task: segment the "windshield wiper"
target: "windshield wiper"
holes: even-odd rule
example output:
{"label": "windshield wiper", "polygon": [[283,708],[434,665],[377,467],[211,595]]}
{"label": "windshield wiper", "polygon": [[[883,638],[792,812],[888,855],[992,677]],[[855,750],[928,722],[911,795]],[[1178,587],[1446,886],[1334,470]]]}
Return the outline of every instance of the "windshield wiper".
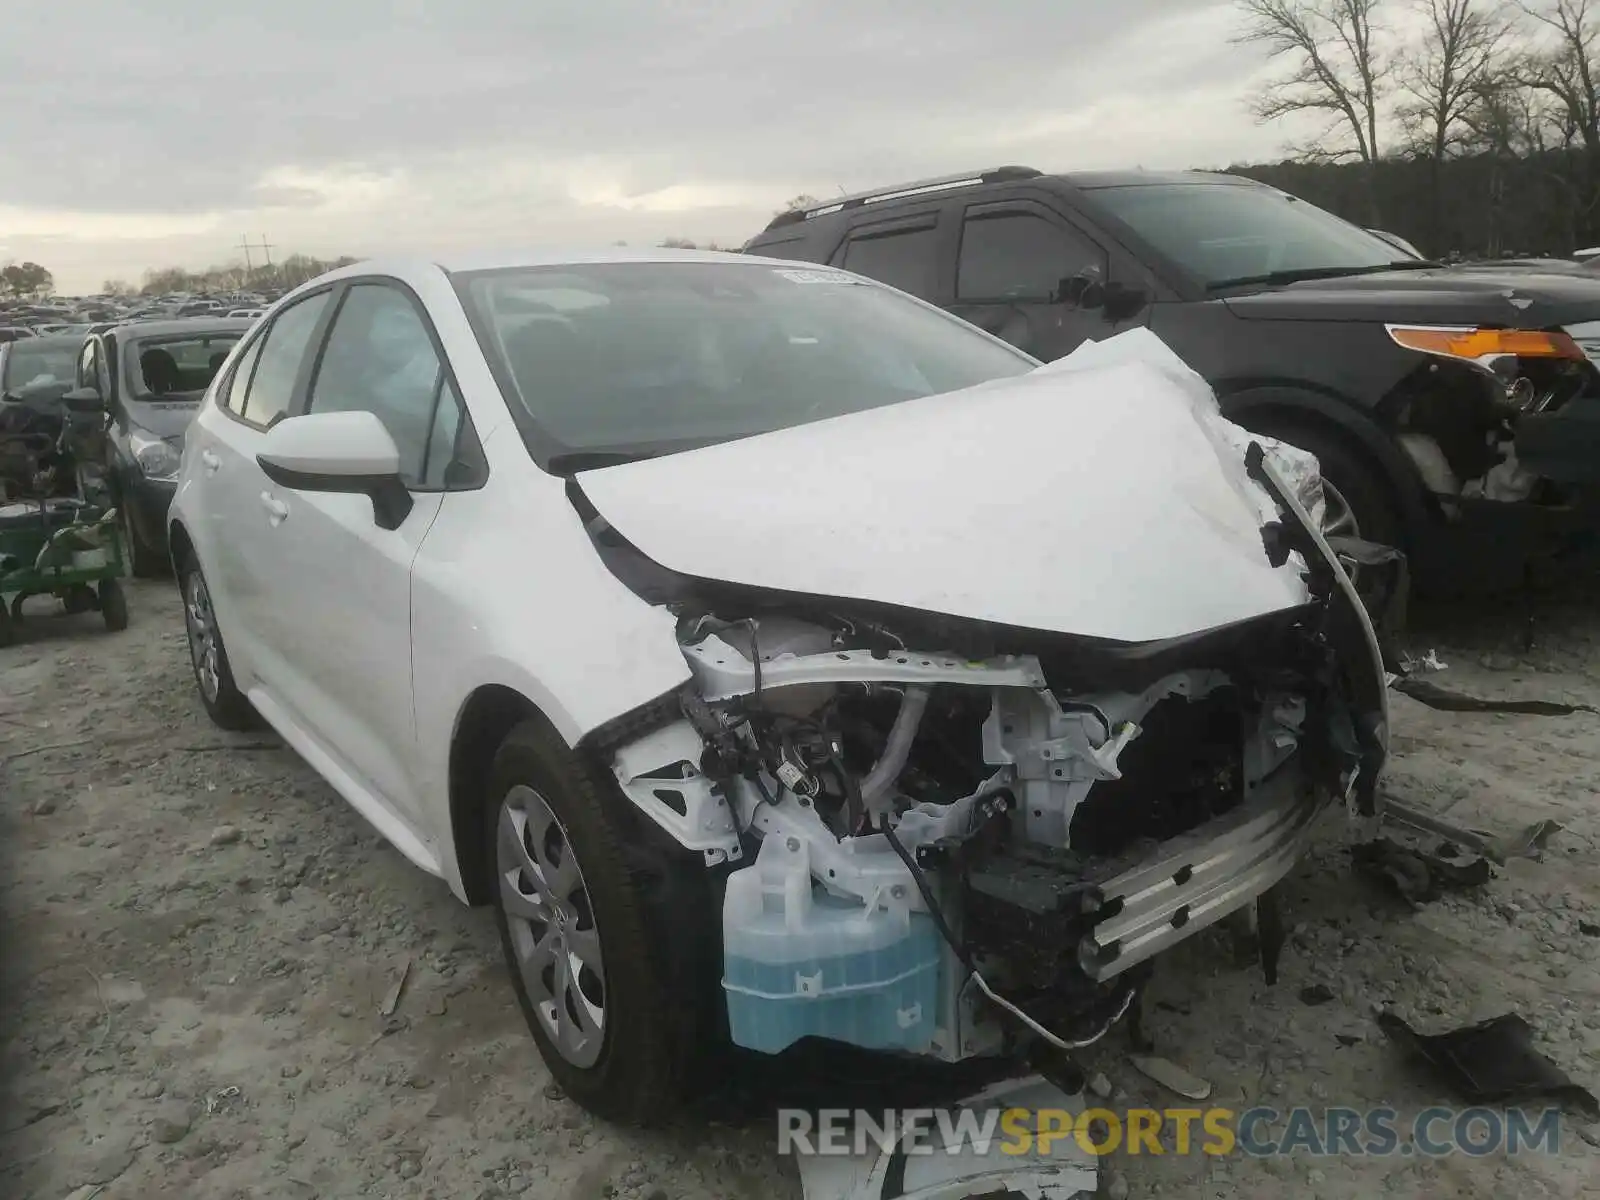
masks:
{"label": "windshield wiper", "polygon": [[1424,259],[1406,259],[1388,263],[1362,267],[1328,267],[1293,269],[1219,280],[1208,283],[1207,290],[1213,291],[1236,287],[1263,284],[1267,285],[1284,284],[1313,280],[1356,276],[1382,272],[1441,268],[1444,264]]}

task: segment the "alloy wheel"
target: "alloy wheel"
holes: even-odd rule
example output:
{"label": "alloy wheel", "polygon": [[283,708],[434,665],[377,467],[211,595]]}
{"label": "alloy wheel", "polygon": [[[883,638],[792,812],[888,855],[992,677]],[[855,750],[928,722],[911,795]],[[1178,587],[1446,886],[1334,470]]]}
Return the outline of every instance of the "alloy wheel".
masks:
{"label": "alloy wheel", "polygon": [[197,568],[189,572],[185,585],[185,620],[190,650],[198,684],[207,701],[216,702],[220,692],[219,643],[214,612],[206,583]]}
{"label": "alloy wheel", "polygon": [[564,826],[538,791],[524,785],[510,788],[502,803],[497,824],[496,849],[498,885],[519,974],[530,1003],[547,1037],[564,1060],[581,1069],[594,1066],[605,1043],[606,985],[600,941],[584,875]]}

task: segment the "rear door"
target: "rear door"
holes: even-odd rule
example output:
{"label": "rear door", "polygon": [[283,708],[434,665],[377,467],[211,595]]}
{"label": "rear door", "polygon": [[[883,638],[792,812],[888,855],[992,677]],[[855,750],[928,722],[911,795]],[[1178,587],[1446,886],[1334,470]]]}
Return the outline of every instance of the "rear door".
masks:
{"label": "rear door", "polygon": [[1065,355],[1084,341],[1103,338],[1116,330],[1101,308],[1093,306],[1093,291],[1087,305],[1074,298],[1074,288],[1104,288],[1111,261],[1106,247],[1053,208],[1037,200],[1019,197],[969,204],[962,213],[957,256],[954,300],[949,310],[1036,357],[1049,361]]}
{"label": "rear door", "polygon": [[287,413],[308,372],[312,347],[329,314],[331,288],[305,296],[279,312],[265,330],[253,337],[215,389],[216,404],[206,406],[190,430],[191,453],[197,456],[204,517],[192,529],[237,682],[248,693],[256,685],[277,691],[289,676],[284,645],[267,637],[280,596],[298,586],[292,578],[274,576],[266,563],[275,510],[270,501],[270,484],[256,461],[268,428]]}
{"label": "rear door", "polygon": [[901,210],[892,215],[855,224],[828,260],[831,264],[886,284],[932,303],[942,303],[948,298],[947,239],[940,220],[944,205],[934,205],[908,212]]}
{"label": "rear door", "polygon": [[263,574],[286,582],[262,617],[263,639],[293,649],[279,702],[363,789],[411,823],[419,826],[410,623],[411,567],[439,509],[445,489],[474,483],[481,454],[444,353],[422,305],[398,280],[370,279],[353,282],[343,293],[299,410],[309,414],[362,410],[378,415],[399,449],[402,478],[413,495],[413,508],[396,530],[378,526],[368,496],[295,490],[267,484],[277,516],[254,551]]}

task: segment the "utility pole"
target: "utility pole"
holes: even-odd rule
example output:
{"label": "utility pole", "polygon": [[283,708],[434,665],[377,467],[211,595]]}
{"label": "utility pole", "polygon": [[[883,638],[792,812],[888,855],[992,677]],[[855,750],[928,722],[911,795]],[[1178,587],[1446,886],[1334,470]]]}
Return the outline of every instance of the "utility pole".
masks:
{"label": "utility pole", "polygon": [[265,256],[265,266],[270,269],[272,265],[270,250],[273,248],[263,233],[260,244],[260,248]]}
{"label": "utility pole", "polygon": [[248,240],[248,235],[241,235],[241,241],[238,246],[244,251],[245,257],[246,273],[247,279],[253,268],[250,255],[252,247]]}

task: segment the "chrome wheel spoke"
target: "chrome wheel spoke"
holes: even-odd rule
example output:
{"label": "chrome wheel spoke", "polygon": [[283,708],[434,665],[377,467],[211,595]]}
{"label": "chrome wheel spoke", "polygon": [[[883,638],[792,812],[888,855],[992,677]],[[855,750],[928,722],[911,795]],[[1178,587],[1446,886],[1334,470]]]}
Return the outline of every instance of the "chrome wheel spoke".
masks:
{"label": "chrome wheel spoke", "polygon": [[520,885],[520,871],[512,870],[501,875],[501,895],[507,916],[530,922],[549,923],[552,915],[542,892],[525,892]]}
{"label": "chrome wheel spoke", "polygon": [[220,690],[220,677],[216,629],[208,594],[203,581],[197,573],[189,576],[185,609],[186,624],[192,660],[200,688],[207,700],[215,700]]}
{"label": "chrome wheel spoke", "polygon": [[504,798],[496,825],[496,865],[500,883],[500,894],[516,970],[539,1025],[564,1059],[581,1068],[593,1065],[602,1050],[605,1021],[605,988],[600,939],[590,910],[586,881],[563,826],[542,796],[529,787],[515,787]]}
{"label": "chrome wheel spoke", "polygon": [[603,963],[598,935],[596,930],[592,928],[569,930],[567,934],[567,945],[573,957],[579,965],[586,968],[603,982]]}

